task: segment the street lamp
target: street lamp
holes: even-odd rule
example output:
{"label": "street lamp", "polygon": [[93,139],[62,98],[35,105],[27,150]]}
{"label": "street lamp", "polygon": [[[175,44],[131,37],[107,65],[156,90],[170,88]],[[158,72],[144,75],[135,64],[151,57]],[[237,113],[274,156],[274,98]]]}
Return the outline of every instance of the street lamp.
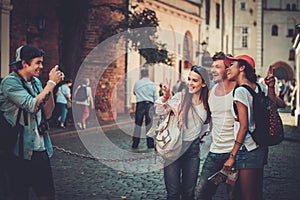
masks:
{"label": "street lamp", "polygon": [[203,52],[206,52],[208,45],[209,44],[205,41],[204,41],[200,44],[202,47]]}
{"label": "street lamp", "polygon": [[[200,56],[198,55],[202,54],[201,59],[201,65],[205,67],[210,67],[212,63],[212,59],[210,53],[207,51],[208,43],[205,41],[201,42],[200,44],[202,48],[202,52],[196,52],[196,56]],[[200,61],[199,59],[199,64],[200,62]],[[200,59],[200,57],[198,58]]]}

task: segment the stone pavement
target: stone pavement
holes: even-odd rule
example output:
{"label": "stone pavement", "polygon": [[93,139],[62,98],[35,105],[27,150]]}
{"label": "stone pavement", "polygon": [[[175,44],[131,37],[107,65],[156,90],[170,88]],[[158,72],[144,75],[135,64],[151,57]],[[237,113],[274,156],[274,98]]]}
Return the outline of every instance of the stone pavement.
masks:
{"label": "stone pavement", "polygon": [[[99,135],[93,133],[97,130],[92,128],[88,131],[77,134],[72,128],[65,130],[53,130],[51,135],[54,145],[71,151],[67,152],[55,149],[55,154],[51,160],[52,164],[56,191],[56,196],[58,200],[104,200],[121,199],[140,200],[144,199],[151,200],[164,200],[166,196],[165,188],[163,180],[163,170],[158,158],[155,165],[152,152],[147,150],[145,146],[145,139],[141,140],[140,152],[136,152],[136,160],[126,160],[126,154],[122,155],[124,159],[123,161],[114,158],[115,153],[107,149],[102,151],[102,147],[98,147],[96,143],[101,142],[96,140]],[[265,168],[264,181],[264,196],[266,200],[293,200],[300,199],[300,173],[297,171],[300,170],[300,132],[294,125],[294,118],[289,115],[288,110],[282,110],[281,115],[285,125],[285,140],[280,144],[276,146],[270,147],[268,164]],[[104,130],[105,137],[100,140],[108,138],[112,142],[111,146],[116,146],[122,150],[121,153],[128,152],[132,153],[130,148],[131,144],[131,136],[127,134],[133,131],[133,121],[125,121],[119,120],[118,125],[109,123],[104,124],[100,127]],[[225,185],[221,185],[215,195],[214,200],[226,199]],[[201,147],[201,166],[208,150],[209,142],[209,136]],[[86,138],[92,138],[92,145],[88,146]],[[96,154],[97,151],[101,151],[101,154]],[[104,160],[102,154],[106,155]],[[95,154],[97,159],[94,158]]]}

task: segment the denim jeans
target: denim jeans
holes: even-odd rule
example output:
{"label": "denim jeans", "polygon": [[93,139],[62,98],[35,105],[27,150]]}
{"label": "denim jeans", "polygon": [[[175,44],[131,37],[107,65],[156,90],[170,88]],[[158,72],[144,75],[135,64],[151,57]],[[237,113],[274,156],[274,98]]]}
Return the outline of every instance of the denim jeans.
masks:
{"label": "denim jeans", "polygon": [[[209,152],[206,158],[201,171],[200,175],[199,182],[196,193],[196,199],[199,200],[211,200],[212,198],[215,194],[218,186],[208,181],[208,178],[214,174],[222,169],[224,164],[227,160],[229,157],[230,153],[222,153],[220,154]],[[227,186],[227,192],[230,200],[233,198],[233,187],[228,185]]]}
{"label": "denim jeans", "polygon": [[184,154],[175,161],[165,166],[164,171],[164,177],[167,193],[167,200],[193,200],[195,195],[195,188],[197,181],[200,163],[199,152],[200,151],[199,144],[199,139],[194,140]]}
{"label": "denim jeans", "polygon": [[[136,106],[135,119],[135,125],[133,139],[132,147],[135,148],[137,148],[138,147],[141,135],[141,128],[145,117],[146,132],[148,132],[152,126],[154,113],[154,105],[152,102],[146,101],[142,101],[144,102],[138,102]],[[147,147],[149,148],[153,148],[154,146],[154,139],[149,137],[147,137]]]}
{"label": "denim jeans", "polygon": [[68,109],[67,111],[67,104],[59,103],[57,103],[57,105],[60,115],[60,119],[59,121],[63,123],[65,123],[67,114]]}

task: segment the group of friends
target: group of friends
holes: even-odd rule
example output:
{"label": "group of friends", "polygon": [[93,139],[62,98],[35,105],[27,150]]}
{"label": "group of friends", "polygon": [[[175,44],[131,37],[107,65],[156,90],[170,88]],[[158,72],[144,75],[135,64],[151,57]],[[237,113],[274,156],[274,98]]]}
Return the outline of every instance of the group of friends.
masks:
{"label": "group of friends", "polygon": [[[134,90],[137,101],[135,116],[135,126],[132,141],[132,148],[137,149],[140,141],[141,127],[145,116],[147,132],[151,127],[154,113],[162,116],[172,112],[180,119],[180,125],[182,130],[184,151],[179,158],[170,162],[164,162],[164,177],[168,200],[212,199],[218,187],[207,180],[209,177],[222,169],[227,170],[238,170],[240,174],[236,185],[228,188],[229,199],[259,200],[263,198],[263,169],[268,157],[268,148],[256,144],[249,132],[253,130],[255,126],[253,120],[252,96],[245,88],[236,86],[245,84],[258,91],[256,83],[255,64],[253,58],[247,55],[233,56],[218,52],[212,57],[213,61],[211,70],[212,80],[215,84],[210,89],[210,79],[208,73],[204,67],[193,65],[190,70],[183,89],[173,94],[170,88],[170,83],[162,84],[162,92],[160,97],[157,96],[156,85],[149,79],[147,68],[141,71],[142,78],[135,83]],[[15,125],[19,107],[26,112],[20,119],[21,124],[24,128],[24,138],[18,138],[12,157],[8,158],[0,165],[10,178],[5,190],[0,192],[8,199],[17,199],[24,200],[29,199],[29,193],[31,186],[39,199],[55,199],[55,193],[50,161],[53,151],[48,131],[40,131],[40,126],[43,118],[47,119],[51,117],[55,105],[52,93],[55,87],[63,81],[65,76],[58,66],[53,67],[48,74],[48,80],[44,88],[38,78],[43,68],[44,51],[31,45],[24,45],[16,50],[16,60],[9,65],[15,66],[13,71],[2,80],[0,87],[0,108],[5,118],[11,125]],[[199,135],[203,127],[210,123],[210,131],[212,138],[212,143],[198,180],[200,162],[200,140]],[[89,106],[94,106],[88,79],[84,81],[89,99],[79,103],[77,111],[80,115],[77,120],[79,128],[85,128],[86,119],[89,114]],[[276,95],[274,90],[275,80],[272,66],[264,80],[267,88],[260,84],[264,92],[280,107],[284,107],[285,103]],[[64,82],[60,92],[65,96],[57,99],[64,109],[71,97],[68,82]],[[155,150],[155,143],[153,138],[147,137],[147,147]],[[60,118],[60,126],[64,126],[65,112]],[[238,116],[233,109],[233,104],[237,104]],[[23,142],[23,152],[18,149],[20,142]],[[27,118],[27,124],[23,119]]]}
{"label": "group of friends", "polygon": [[[255,72],[255,61],[251,56],[247,55],[232,56],[223,52],[218,52],[212,57],[213,61],[211,68],[212,80],[214,84],[211,89],[208,73],[204,67],[195,65],[191,67],[184,89],[173,94],[170,88],[170,83],[161,84],[161,96],[157,97],[155,84],[150,80],[146,69],[142,70],[142,78],[135,83],[134,90],[137,100],[135,120],[136,124],[134,131],[132,149],[138,148],[139,141],[143,119],[145,116],[146,132],[151,128],[154,113],[164,116],[172,111],[180,120],[183,137],[184,150],[178,159],[170,161],[164,160],[164,178],[168,200],[188,200],[199,199],[207,200],[212,199],[216,192],[218,186],[207,179],[221,170],[238,171],[238,179],[236,184],[227,185],[228,199],[249,200],[258,200],[263,199],[263,170],[268,158],[268,147],[257,145],[249,133],[255,129],[253,114],[253,98],[246,88],[237,86],[247,85],[258,93],[258,85],[266,95],[280,107],[285,107],[285,102],[276,95],[274,87],[275,83],[274,68],[270,66],[268,73],[264,80],[265,85],[257,84],[257,76]],[[210,126],[210,132],[212,139],[209,152],[205,160],[198,180],[200,161],[200,134],[202,129],[208,122]],[[147,137],[147,148],[155,148],[153,138]],[[234,110],[235,103],[238,115]]]}

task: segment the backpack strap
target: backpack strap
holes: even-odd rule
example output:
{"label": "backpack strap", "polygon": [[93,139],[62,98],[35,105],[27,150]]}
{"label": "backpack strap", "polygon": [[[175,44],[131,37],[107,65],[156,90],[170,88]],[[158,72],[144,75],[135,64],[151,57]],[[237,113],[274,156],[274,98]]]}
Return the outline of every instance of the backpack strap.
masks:
{"label": "backpack strap", "polygon": [[[257,94],[250,86],[243,84],[245,85],[236,86],[233,91],[233,96],[234,96],[236,88],[241,87],[243,87],[247,89],[248,91],[252,96],[253,97]],[[236,116],[238,113],[238,112],[236,104],[233,102],[234,109]],[[262,92],[262,90],[259,84],[257,82],[256,85],[258,88],[259,92]]]}
{"label": "backpack strap", "polygon": [[[233,106],[235,114],[238,115],[238,112],[237,107],[234,101],[233,102]],[[235,90],[240,86],[238,85],[236,85],[233,91],[233,98],[235,94]]]}
{"label": "backpack strap", "polygon": [[[24,135],[23,131],[20,131],[19,140],[19,157],[23,159],[24,157]],[[24,122],[25,126],[28,126],[28,118],[27,111],[26,113],[23,109],[22,112],[23,110],[23,114]],[[18,115],[16,123],[16,125],[18,125],[20,117],[19,114],[20,116],[20,108],[18,114]]]}
{"label": "backpack strap", "polygon": [[[256,90],[253,90],[250,86],[246,85],[240,85],[245,88],[246,88],[253,97],[257,94],[255,91]],[[262,90],[259,84],[257,82],[256,85],[258,88],[259,92],[262,92]]]}

